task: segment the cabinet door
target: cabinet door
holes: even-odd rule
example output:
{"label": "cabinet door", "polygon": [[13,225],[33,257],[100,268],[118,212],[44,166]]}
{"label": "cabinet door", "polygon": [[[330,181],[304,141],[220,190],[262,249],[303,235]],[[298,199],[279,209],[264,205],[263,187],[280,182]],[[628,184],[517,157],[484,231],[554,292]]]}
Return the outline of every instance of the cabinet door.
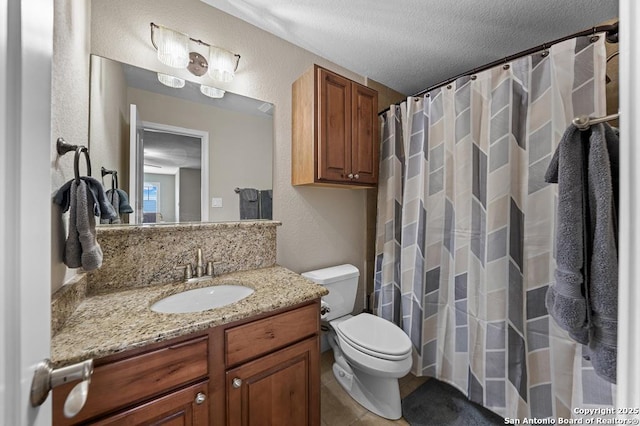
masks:
{"label": "cabinet door", "polygon": [[319,366],[319,338],[316,336],[226,372],[228,424],[234,426],[245,426],[268,425],[274,426],[307,425],[320,425]]}
{"label": "cabinet door", "polygon": [[352,144],[351,151],[353,180],[357,183],[377,183],[378,163],[378,122],[377,111],[378,103],[376,91],[354,82],[352,89]]}
{"label": "cabinet door", "polygon": [[351,81],[329,71],[318,68],[318,95],[316,100],[318,113],[317,122],[318,141],[317,166],[318,180],[341,181],[349,181],[348,175],[351,171]]}
{"label": "cabinet door", "polygon": [[209,404],[207,392],[207,381],[169,394],[121,413],[90,424],[103,426],[108,425],[120,425],[124,426],[141,425],[186,426],[205,426],[209,424],[208,418]]}

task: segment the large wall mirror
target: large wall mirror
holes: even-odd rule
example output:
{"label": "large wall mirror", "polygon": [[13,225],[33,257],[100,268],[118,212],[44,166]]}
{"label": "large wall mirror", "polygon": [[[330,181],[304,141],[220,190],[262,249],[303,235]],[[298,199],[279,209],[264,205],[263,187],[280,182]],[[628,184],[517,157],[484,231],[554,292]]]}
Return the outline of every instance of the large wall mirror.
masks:
{"label": "large wall mirror", "polygon": [[273,127],[273,104],[226,92],[222,98],[211,98],[201,93],[199,83],[187,81],[183,88],[172,88],[161,83],[156,72],[93,55],[91,61],[90,118],[90,149],[93,166],[107,190],[117,187],[127,193],[133,213],[121,216],[123,223],[141,224],[204,221],[232,221],[244,219],[271,219]]}

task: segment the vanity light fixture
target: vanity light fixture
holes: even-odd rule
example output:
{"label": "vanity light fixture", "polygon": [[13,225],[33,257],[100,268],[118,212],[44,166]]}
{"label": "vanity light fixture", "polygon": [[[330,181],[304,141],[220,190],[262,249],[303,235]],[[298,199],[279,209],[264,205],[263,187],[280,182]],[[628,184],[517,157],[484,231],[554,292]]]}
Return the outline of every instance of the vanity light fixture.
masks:
{"label": "vanity light fixture", "polygon": [[[211,78],[224,82],[228,82],[232,80],[239,65],[240,55],[191,37],[186,34],[178,32],[151,22],[151,42],[157,51],[159,60],[166,65],[177,68],[186,68],[194,75],[201,76],[208,72]],[[201,46],[206,46],[209,50],[209,62],[198,52],[189,52],[189,41]]]}
{"label": "vanity light fixture", "polygon": [[157,26],[156,39],[154,43],[153,24],[152,25],[152,40],[157,50],[157,56],[159,61],[173,68],[185,68],[189,63],[189,36],[183,33],[178,32],[162,26]]}
{"label": "vanity light fixture", "polygon": [[214,98],[221,98],[225,95],[225,91],[214,87],[203,85],[201,85],[200,88],[201,93],[209,97]]}
{"label": "vanity light fixture", "polygon": [[161,73],[157,73],[158,79],[161,83],[169,87],[174,88],[181,88],[185,86],[185,80],[177,77]]}

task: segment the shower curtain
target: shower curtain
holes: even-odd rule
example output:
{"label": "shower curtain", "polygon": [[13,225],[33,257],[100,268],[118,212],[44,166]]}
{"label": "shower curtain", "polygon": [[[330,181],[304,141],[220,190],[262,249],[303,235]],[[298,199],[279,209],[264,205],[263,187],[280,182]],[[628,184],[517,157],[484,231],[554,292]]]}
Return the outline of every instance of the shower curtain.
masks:
{"label": "shower curtain", "polygon": [[391,108],[382,118],[382,137],[377,226],[374,305],[377,314],[401,326],[414,343],[413,374],[436,377],[457,387],[471,399],[506,418],[580,417],[579,409],[611,406],[616,388],[596,375],[588,361],[582,359],[582,348],[551,320],[545,308],[545,293],[554,280],[554,238],[557,185],[544,183],[544,173],[562,135],[574,116],[582,114],[605,116],[605,81],[606,55],[603,34],[595,41],[586,36],[556,44],[545,54],[538,53],[451,83]]}

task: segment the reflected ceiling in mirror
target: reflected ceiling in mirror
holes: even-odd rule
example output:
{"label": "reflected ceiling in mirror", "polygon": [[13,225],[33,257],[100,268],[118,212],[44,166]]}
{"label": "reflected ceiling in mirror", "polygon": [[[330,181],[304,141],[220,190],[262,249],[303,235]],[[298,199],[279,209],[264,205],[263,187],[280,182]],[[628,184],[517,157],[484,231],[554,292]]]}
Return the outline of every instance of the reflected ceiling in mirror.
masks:
{"label": "reflected ceiling in mirror", "polygon": [[[121,217],[124,223],[165,223],[191,221],[232,221],[246,219],[270,219],[273,139],[273,104],[227,92],[220,99],[202,95],[199,82],[186,81],[182,88],[171,88],[160,83],[156,72],[92,55],[91,60],[90,123],[90,148],[95,170],[105,169],[117,171],[120,188],[128,193],[135,213]],[[111,174],[102,178],[106,190],[112,187]]]}

